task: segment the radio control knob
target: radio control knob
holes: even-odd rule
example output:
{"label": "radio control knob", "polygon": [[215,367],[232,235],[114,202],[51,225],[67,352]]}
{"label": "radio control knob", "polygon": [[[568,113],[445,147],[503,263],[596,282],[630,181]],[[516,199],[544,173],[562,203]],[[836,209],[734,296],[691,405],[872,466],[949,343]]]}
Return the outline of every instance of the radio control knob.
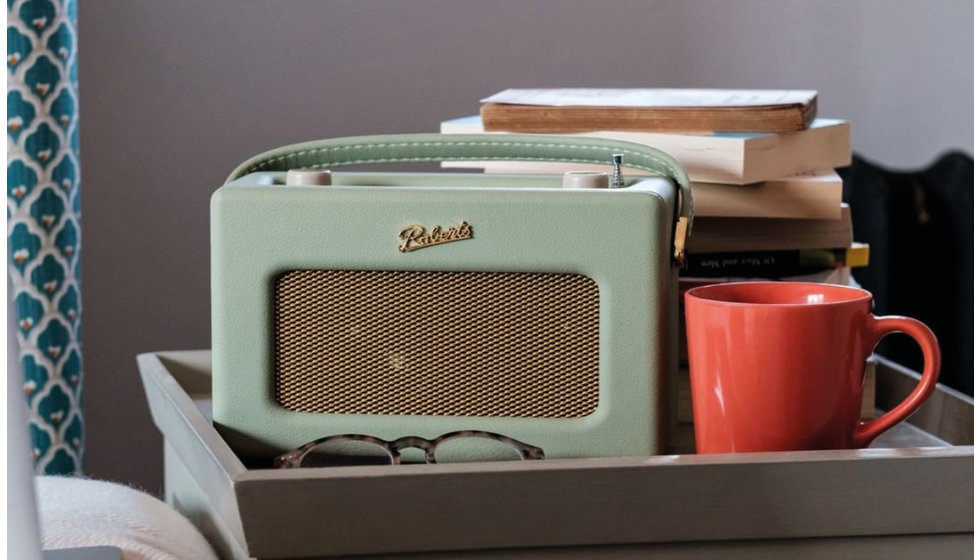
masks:
{"label": "radio control knob", "polygon": [[328,186],[332,184],[331,170],[303,169],[292,169],[287,171],[285,184],[292,186]]}
{"label": "radio control knob", "polygon": [[571,171],[564,173],[561,187],[571,189],[584,189],[609,188],[609,176],[607,173],[594,171]]}

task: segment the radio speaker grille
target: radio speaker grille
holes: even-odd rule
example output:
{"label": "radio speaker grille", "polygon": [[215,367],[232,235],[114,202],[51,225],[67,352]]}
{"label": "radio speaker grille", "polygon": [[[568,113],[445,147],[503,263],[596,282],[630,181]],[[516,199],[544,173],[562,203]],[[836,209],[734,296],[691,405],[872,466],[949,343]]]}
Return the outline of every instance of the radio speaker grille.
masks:
{"label": "radio speaker grille", "polygon": [[276,280],[274,299],[275,394],[280,405],[290,410],[321,413],[570,418],[585,416],[597,409],[599,393],[599,291],[594,281],[582,275],[557,273],[440,272],[298,270],[285,273]]}

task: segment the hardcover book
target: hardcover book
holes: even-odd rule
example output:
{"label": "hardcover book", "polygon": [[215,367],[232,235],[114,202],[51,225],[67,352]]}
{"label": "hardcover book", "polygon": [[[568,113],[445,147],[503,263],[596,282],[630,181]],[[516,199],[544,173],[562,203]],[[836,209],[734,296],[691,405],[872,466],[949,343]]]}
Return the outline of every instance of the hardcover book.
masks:
{"label": "hardcover book", "polygon": [[853,235],[850,206],[841,202],[841,218],[825,220],[754,218],[700,218],[695,221],[693,233],[687,241],[688,254],[709,253],[821,249],[850,247],[853,241]]}
{"label": "hardcover book", "polygon": [[868,266],[870,259],[870,245],[863,243],[852,243],[849,247],[818,249],[705,253],[689,253],[680,273],[686,277],[743,277],[777,279],[782,277],[797,276],[840,267],[847,267],[851,268]]}
{"label": "hardcover book", "polygon": [[666,89],[662,88],[559,88],[555,89],[508,89],[482,100],[481,117],[486,130],[531,133],[558,133],[603,130],[654,131],[734,131],[781,132],[803,130],[813,121],[817,110],[817,91],[802,90]]}

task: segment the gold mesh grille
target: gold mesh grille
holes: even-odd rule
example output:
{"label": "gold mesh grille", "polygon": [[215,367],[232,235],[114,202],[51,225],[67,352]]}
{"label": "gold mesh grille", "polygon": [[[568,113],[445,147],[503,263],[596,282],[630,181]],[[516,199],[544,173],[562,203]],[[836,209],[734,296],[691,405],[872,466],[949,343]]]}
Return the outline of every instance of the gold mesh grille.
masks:
{"label": "gold mesh grille", "polygon": [[580,417],[592,413],[598,405],[599,379],[599,294],[595,282],[585,276],[573,274],[298,270],[280,275],[275,284],[275,389],[278,402],[287,409],[305,412],[516,417]]}

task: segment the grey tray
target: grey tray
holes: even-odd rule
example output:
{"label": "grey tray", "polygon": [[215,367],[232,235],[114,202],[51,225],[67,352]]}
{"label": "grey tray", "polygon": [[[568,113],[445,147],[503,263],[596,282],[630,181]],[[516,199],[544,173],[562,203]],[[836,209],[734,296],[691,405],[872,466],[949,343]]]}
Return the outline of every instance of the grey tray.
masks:
{"label": "grey tray", "polygon": [[[971,557],[973,537],[973,401],[941,386],[919,412],[869,449],[699,456],[684,454],[644,457],[551,460],[534,462],[279,470],[256,467],[262,463],[236,456],[210,424],[210,351],[143,353],[137,359],[153,418],[165,438],[165,499],[193,520],[224,558],[307,558],[358,555],[379,559],[412,552],[412,558],[714,558],[721,554],[731,558],[880,558]],[[916,374],[879,359],[876,392],[880,409],[905,395]]]}

